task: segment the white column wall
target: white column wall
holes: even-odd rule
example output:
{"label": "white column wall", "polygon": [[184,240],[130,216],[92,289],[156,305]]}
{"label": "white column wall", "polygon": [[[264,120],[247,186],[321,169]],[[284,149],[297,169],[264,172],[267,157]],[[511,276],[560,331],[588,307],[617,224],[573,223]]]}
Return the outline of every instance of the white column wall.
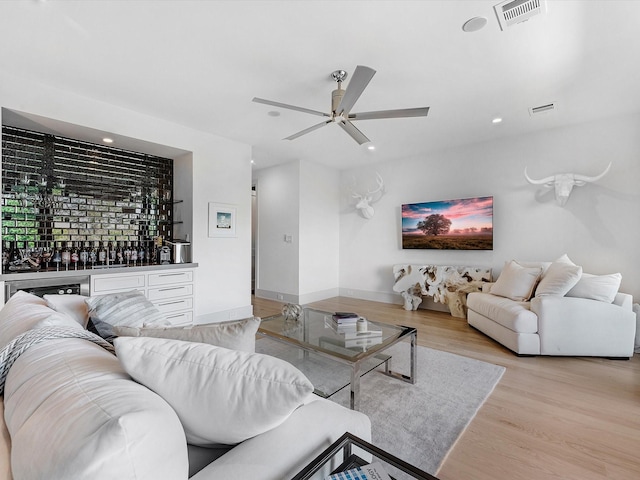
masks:
{"label": "white column wall", "polygon": [[[292,162],[272,167],[257,171],[254,176],[257,194],[257,213],[256,288],[256,296],[297,303],[299,294],[300,202],[300,162]],[[285,235],[292,237],[290,242],[285,242]]]}
{"label": "white column wall", "polygon": [[338,295],[339,263],[339,171],[311,162],[301,162],[300,211],[300,246],[299,303],[304,304]]}

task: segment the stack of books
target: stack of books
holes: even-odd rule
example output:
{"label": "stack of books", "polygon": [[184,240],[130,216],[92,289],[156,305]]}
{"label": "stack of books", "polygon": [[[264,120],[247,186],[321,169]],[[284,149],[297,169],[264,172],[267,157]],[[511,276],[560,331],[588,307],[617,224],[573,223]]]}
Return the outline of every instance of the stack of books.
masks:
{"label": "stack of books", "polygon": [[[335,312],[332,317],[331,321],[326,321],[325,324],[333,329],[337,333],[344,337],[346,348],[359,347],[365,347],[381,343],[382,341],[382,331],[378,329],[372,328],[370,324],[356,313],[346,312]],[[360,320],[360,325],[364,322],[365,329],[357,327]]]}

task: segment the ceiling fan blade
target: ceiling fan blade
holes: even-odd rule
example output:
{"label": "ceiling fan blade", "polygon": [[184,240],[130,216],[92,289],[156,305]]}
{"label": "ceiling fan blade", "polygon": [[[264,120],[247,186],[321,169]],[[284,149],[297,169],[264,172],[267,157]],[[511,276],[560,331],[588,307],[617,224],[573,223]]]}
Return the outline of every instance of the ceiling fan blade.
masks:
{"label": "ceiling fan blade", "polygon": [[342,120],[344,121],[337,122],[340,127],[355,140],[358,144],[362,145],[363,144],[371,142],[361,131],[354,126],[351,122]]}
{"label": "ceiling fan blade", "polygon": [[254,97],[252,100],[253,102],[260,103],[277,107],[282,108],[294,110],[315,115],[329,117],[330,115],[326,113],[314,110],[282,103]]}
{"label": "ceiling fan blade", "polygon": [[344,113],[349,113],[354,104],[355,104],[374,75],[377,72],[369,67],[358,65],[350,81],[339,105],[336,111],[337,115],[342,115]]}
{"label": "ceiling fan blade", "polygon": [[322,122],[313,126],[303,130],[290,136],[285,138],[285,140],[293,140],[301,136],[311,132],[320,128],[328,124],[329,123],[333,122],[333,120],[328,120],[323,122]]}
{"label": "ceiling fan blade", "polygon": [[386,118],[401,118],[414,117],[427,116],[430,107],[424,107],[420,108],[400,109],[357,113],[349,114],[348,116],[349,120],[385,119]]}

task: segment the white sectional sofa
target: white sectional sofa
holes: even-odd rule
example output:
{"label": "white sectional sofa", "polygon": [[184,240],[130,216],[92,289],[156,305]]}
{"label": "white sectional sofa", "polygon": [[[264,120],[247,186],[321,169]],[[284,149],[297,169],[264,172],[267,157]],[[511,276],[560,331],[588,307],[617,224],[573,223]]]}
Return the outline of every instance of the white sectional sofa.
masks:
{"label": "white sectional sofa", "polygon": [[633,355],[636,324],[632,296],[618,291],[621,278],[619,274],[603,275],[592,275],[586,274],[565,255],[554,262],[508,262],[496,282],[484,284],[482,292],[469,293],[467,300],[467,319],[469,324],[519,355],[594,356],[616,358],[629,358]]}
{"label": "white sectional sofa", "polygon": [[[114,340],[118,357],[99,344],[75,336],[77,332],[85,332],[82,319],[73,319],[61,309],[55,310],[44,299],[20,292],[13,296],[0,312],[0,349],[7,353],[17,336],[42,332],[45,338],[31,345],[19,355],[8,371],[0,404],[0,478],[19,480],[127,479],[170,480],[188,479],[205,480],[240,478],[279,480],[290,478],[347,430],[369,441],[371,428],[369,417],[313,395],[312,387],[299,371],[273,357],[208,344],[145,336],[144,332]],[[234,336],[228,328],[218,339],[228,340]],[[255,332],[255,322],[249,322],[243,332]],[[50,331],[61,338],[48,338]]]}

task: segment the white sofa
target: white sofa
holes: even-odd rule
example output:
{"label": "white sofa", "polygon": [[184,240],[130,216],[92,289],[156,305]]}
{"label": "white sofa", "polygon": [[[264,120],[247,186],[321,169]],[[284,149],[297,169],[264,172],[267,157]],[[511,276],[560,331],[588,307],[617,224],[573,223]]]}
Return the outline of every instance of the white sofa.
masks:
{"label": "white sofa", "polygon": [[[294,369],[274,363],[278,359],[199,343],[153,338],[127,338],[116,344],[119,358],[95,343],[71,335],[67,338],[47,339],[31,346],[18,357],[9,370],[0,406],[0,478],[19,480],[127,479],[170,480],[188,479],[203,480],[246,478],[281,480],[291,477],[347,430],[369,441],[371,429],[369,417],[308,393],[309,387]],[[50,307],[45,300],[19,292],[0,310],[0,350],[6,347],[19,334],[36,329],[62,331],[83,330],[75,319]],[[225,438],[247,437],[231,444],[190,445],[187,439],[209,434],[205,429],[215,430]],[[173,351],[182,359],[187,359],[186,370],[180,371],[175,364],[164,364],[164,357]],[[267,391],[245,383],[265,380],[264,367],[278,377],[269,377]],[[137,382],[127,372],[136,372],[136,354],[145,370]],[[224,370],[229,384],[228,389],[220,388],[217,368]],[[204,434],[191,431],[185,422],[202,419],[195,428],[205,428]],[[161,384],[153,390],[140,382],[150,382],[154,374]],[[256,434],[247,418],[254,419],[261,432]],[[208,357],[218,359],[215,367],[206,363]],[[195,362],[189,355],[201,355],[205,360]],[[159,355],[160,362],[148,356],[149,352]],[[176,407],[175,401],[195,402]],[[193,405],[202,405],[202,412],[193,411]]]}
{"label": "white sofa", "polygon": [[633,356],[636,324],[631,295],[618,292],[620,280],[619,274],[597,276],[583,273],[581,268],[574,265],[565,255],[555,262],[508,262],[497,281],[483,285],[483,291],[469,294],[467,300],[468,311],[467,318],[469,324],[519,355],[593,356],[615,358],[629,358]]}

